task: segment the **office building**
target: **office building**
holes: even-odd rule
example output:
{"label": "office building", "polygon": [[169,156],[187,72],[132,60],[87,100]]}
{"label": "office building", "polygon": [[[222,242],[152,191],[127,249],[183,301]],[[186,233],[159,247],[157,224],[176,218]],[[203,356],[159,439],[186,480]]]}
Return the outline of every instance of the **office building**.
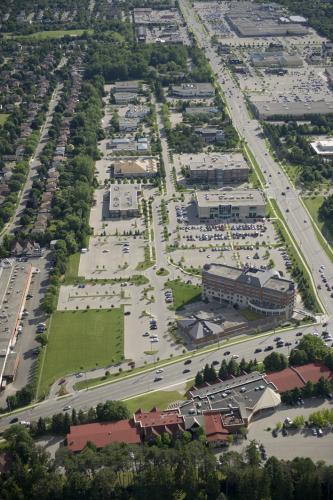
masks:
{"label": "office building", "polygon": [[214,88],[211,83],[186,83],[179,85],[175,85],[171,87],[171,92],[172,96],[180,98],[193,99],[197,98],[199,99],[213,97],[215,96],[215,92]]}
{"label": "office building", "polygon": [[197,214],[200,221],[211,221],[219,219],[226,221],[245,221],[257,219],[265,217],[266,207],[266,203],[261,191],[252,189],[244,190],[235,190],[226,191],[220,190],[212,190],[204,192],[196,192],[195,196],[196,198]]}
{"label": "office building", "polygon": [[132,184],[112,184],[110,188],[109,195],[110,196],[109,203],[109,214],[110,218],[126,218],[137,217],[139,214],[139,207],[138,198],[140,190],[140,187]]}
{"label": "office building", "polygon": [[332,158],[333,154],[333,138],[328,138],[324,140],[319,140],[309,143],[316,154],[322,157]]}
{"label": "office building", "polygon": [[197,155],[199,156],[192,155],[192,159],[188,161],[188,173],[190,182],[206,184],[217,184],[222,185],[245,182],[247,181],[250,169],[242,154],[240,153],[232,153],[234,154],[229,154]]}
{"label": "office building", "polygon": [[234,267],[221,264],[213,264],[209,265],[205,265],[202,274],[202,298],[212,301],[226,302],[232,305],[236,304],[242,308],[249,308],[265,316],[280,316],[285,319],[291,318],[293,312],[296,294],[296,287],[294,282],[281,277],[277,271],[248,268],[241,269]]}
{"label": "office building", "polygon": [[141,157],[129,157],[113,158],[111,166],[111,176],[118,178],[145,177],[151,177],[157,175],[159,166],[158,159],[154,157],[149,157],[143,156]]}

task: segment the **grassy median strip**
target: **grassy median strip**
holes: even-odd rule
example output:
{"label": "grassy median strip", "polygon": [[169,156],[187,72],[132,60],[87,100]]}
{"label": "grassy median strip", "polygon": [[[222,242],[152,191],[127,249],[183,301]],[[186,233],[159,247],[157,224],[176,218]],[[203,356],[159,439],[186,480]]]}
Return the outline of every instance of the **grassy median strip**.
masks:
{"label": "grassy median strip", "polygon": [[62,312],[58,311],[53,314],[48,339],[38,392],[38,397],[43,397],[48,391],[50,385],[63,376],[77,372],[87,371],[119,362],[123,359],[124,351],[124,329],[123,308],[108,310],[93,310]]}
{"label": "grassy median strip", "polygon": [[308,291],[313,303],[313,312],[324,313],[324,309],[319,299],[311,273],[305,263],[305,259],[293,235],[287,230],[287,226],[281,211],[278,206],[276,200],[270,199],[269,203],[277,218],[276,221],[281,235],[288,247],[288,251],[294,263],[302,274],[304,279],[308,285]]}
{"label": "grassy median strip", "polygon": [[329,229],[325,225],[324,223],[319,220],[318,215],[318,211],[324,200],[324,196],[320,196],[316,197],[303,197],[302,200],[304,204],[310,215],[312,225],[316,234],[318,240],[328,257],[333,263],[333,250],[331,246],[333,240],[333,236]]}
{"label": "grassy median strip", "polygon": [[264,176],[254,156],[249,147],[245,144],[244,143],[243,150],[245,155],[248,160],[252,166],[261,184],[261,187],[264,187],[266,185],[266,181]]}

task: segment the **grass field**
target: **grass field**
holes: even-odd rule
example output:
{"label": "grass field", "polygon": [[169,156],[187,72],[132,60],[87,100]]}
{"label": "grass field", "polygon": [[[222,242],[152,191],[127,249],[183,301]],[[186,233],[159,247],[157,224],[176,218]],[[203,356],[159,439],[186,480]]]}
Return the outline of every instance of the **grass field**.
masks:
{"label": "grass field", "polygon": [[260,319],[264,318],[262,317],[264,316],[260,315],[254,311],[251,310],[251,309],[245,308],[247,309],[239,309],[239,314],[244,317],[247,321],[254,321]]}
{"label": "grass field", "polygon": [[90,34],[94,33],[92,29],[85,30],[81,29],[75,29],[73,30],[65,30],[45,31],[41,31],[37,32],[27,35],[21,35],[9,34],[9,33],[4,36],[7,38],[20,38],[40,40],[53,39],[62,38],[66,36],[76,37],[77,36],[81,36],[86,30]]}
{"label": "grass field", "polygon": [[65,276],[65,283],[67,282],[71,282],[77,278],[78,277],[78,273],[80,258],[80,254],[78,251],[77,253],[70,255],[68,261]]}
{"label": "grass field", "polygon": [[303,197],[302,199],[305,205],[313,219],[316,224],[312,224],[316,233],[318,240],[326,253],[333,263],[333,234],[331,229],[323,222],[319,220],[318,215],[319,209],[322,204],[324,200],[324,196],[314,196],[312,197]]}
{"label": "grass field", "polygon": [[7,120],[10,115],[5,113],[0,113],[0,126],[3,125],[4,125],[4,124]]}
{"label": "grass field", "polygon": [[124,331],[123,308],[108,310],[94,310],[63,312],[55,312],[51,318],[48,337],[48,344],[41,370],[41,377],[37,396],[42,397],[48,390],[50,385],[56,380],[71,373],[90,370],[94,368],[106,366],[112,363],[121,361],[124,353]]}
{"label": "grass field", "polygon": [[173,293],[173,308],[176,310],[180,309],[186,305],[192,302],[200,300],[201,296],[201,287],[196,285],[188,284],[179,280],[170,280],[165,283],[165,287],[172,289]]}
{"label": "grass field", "polygon": [[151,410],[155,406],[161,409],[166,409],[169,404],[176,401],[181,400],[185,400],[185,397],[177,391],[158,391],[139,396],[129,400],[125,402],[131,413],[133,413],[140,408],[143,410]]}

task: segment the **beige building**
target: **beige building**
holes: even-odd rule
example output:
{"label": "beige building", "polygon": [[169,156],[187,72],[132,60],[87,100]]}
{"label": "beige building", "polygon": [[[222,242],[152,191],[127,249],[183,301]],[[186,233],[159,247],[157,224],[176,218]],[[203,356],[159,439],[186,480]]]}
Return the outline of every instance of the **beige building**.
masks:
{"label": "beige building", "polygon": [[211,183],[223,185],[228,184],[245,182],[247,181],[250,169],[246,161],[241,153],[223,154],[214,153],[216,154],[191,155],[191,159],[185,162],[188,169],[189,181],[197,183]]}
{"label": "beige building", "polygon": [[116,159],[116,158],[112,160],[111,169],[111,176],[118,178],[145,177],[152,177],[157,175],[158,171],[159,163],[157,158],[153,157],[122,157]]}
{"label": "beige building", "polygon": [[130,184],[114,184],[110,186],[109,213],[110,218],[126,218],[137,217],[139,214],[139,206],[138,197],[140,193],[140,187],[136,185]]}
{"label": "beige building", "polygon": [[296,287],[294,282],[281,277],[277,271],[271,270],[265,270],[250,268],[241,269],[234,267],[221,264],[205,265],[202,274],[202,298],[211,301],[226,302],[232,305],[236,304],[242,308],[249,308],[261,314],[268,316],[280,316],[286,319],[290,318],[293,312],[296,294]]}
{"label": "beige building", "polygon": [[246,221],[265,217],[266,209],[266,203],[261,191],[252,189],[244,190],[234,190],[225,191],[221,190],[212,190],[204,192],[197,192],[195,194],[198,218],[202,221],[210,221],[218,219],[222,220],[239,221]]}

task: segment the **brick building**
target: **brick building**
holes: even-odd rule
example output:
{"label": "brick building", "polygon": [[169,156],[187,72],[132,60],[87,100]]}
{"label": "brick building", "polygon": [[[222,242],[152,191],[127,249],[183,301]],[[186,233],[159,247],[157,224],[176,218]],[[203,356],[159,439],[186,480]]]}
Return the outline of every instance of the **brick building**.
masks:
{"label": "brick building", "polygon": [[203,269],[202,276],[203,298],[211,301],[216,300],[220,302],[227,302],[230,304],[236,304],[240,307],[249,308],[261,314],[268,316],[280,316],[286,319],[292,317],[296,294],[296,287],[294,282],[280,277],[277,271],[271,270],[264,271],[259,269],[248,268],[242,269],[220,264],[206,264]]}

